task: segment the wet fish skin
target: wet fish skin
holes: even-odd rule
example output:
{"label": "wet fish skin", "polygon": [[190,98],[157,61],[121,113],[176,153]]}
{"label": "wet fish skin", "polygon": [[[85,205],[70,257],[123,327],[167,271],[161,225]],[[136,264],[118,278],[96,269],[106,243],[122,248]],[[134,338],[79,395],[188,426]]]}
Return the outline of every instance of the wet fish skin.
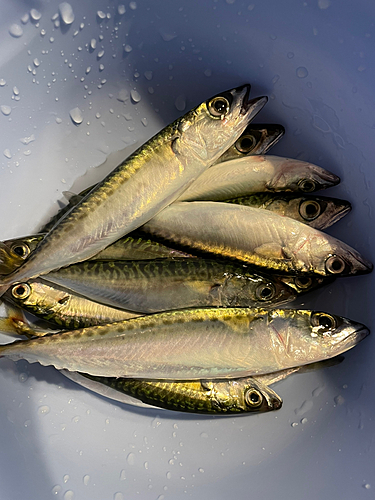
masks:
{"label": "wet fish skin", "polygon": [[[171,248],[143,236],[137,235],[135,232],[117,241],[88,260],[149,260],[169,258],[193,258],[194,256],[176,249]],[[38,234],[4,241],[0,243],[0,274],[7,274],[18,268],[43,239],[45,234]]]}
{"label": "wet fish skin", "polygon": [[0,347],[0,356],[6,356],[14,360],[22,359],[71,371],[77,371],[96,376],[175,380],[207,379],[252,376],[270,373],[334,357],[352,348],[370,333],[364,325],[328,313],[304,310],[276,309],[272,310],[241,308],[209,308],[184,310],[145,316],[107,325],[92,327],[10,344]]}
{"label": "wet fish skin", "polygon": [[2,292],[11,284],[45,274],[54,269],[90,258],[101,250],[140,226],[176,199],[188,185],[216,160],[241,134],[251,119],[266,104],[267,98],[258,98],[248,102],[249,86],[245,85],[221,94],[203,103],[164,129],[140,148],[114,170],[56,224],[24,263],[17,270],[1,279]]}
{"label": "wet fish skin", "polygon": [[254,155],[221,163],[213,166],[205,172],[187,189],[180,196],[177,201],[222,201],[245,196],[254,193],[268,191],[272,192],[279,191],[290,191],[304,193],[311,192],[337,185],[340,181],[339,177],[320,167],[310,163],[292,159],[269,155]]}
{"label": "wet fish skin", "polygon": [[295,274],[305,274],[335,277],[360,274],[371,272],[373,266],[354,249],[342,242],[324,233],[299,222],[266,210],[226,203],[204,201],[175,203],[159,214],[142,227],[142,231],[192,251],[199,251],[219,255],[223,258],[233,258],[276,273]]}
{"label": "wet fish skin", "polygon": [[277,192],[275,193],[266,192],[264,193],[258,193],[245,197],[229,200],[230,203],[265,209],[296,220],[316,229],[323,230],[332,225],[349,213],[352,208],[350,202],[329,197],[301,195],[294,193]]}
{"label": "wet fish skin", "polygon": [[104,385],[116,391],[114,397],[118,400],[120,393],[135,399],[147,405],[169,410],[199,414],[233,415],[244,413],[260,413],[280,409],[282,405],[282,400],[274,391],[257,379],[250,377],[225,380],[210,380],[178,382],[157,381],[123,378],[97,377],[85,374],[80,374],[95,383]]}
{"label": "wet fish skin", "polygon": [[206,259],[162,259],[151,261],[111,261],[107,262],[97,261],[88,261],[70,266],[48,274],[44,278],[46,282],[55,284],[97,302],[110,306],[140,313],[149,313],[193,307],[270,307],[291,301],[295,298],[296,294],[289,285],[285,285],[281,280],[255,273],[246,266],[229,262]]}
{"label": "wet fish skin", "polygon": [[75,294],[56,286],[51,286],[41,281],[31,281],[27,283],[19,283],[11,287],[4,296],[5,299],[19,306],[24,310],[53,325],[57,328],[72,330],[85,327],[104,324],[129,319],[139,315],[131,312],[110,307],[90,300],[84,297]]}

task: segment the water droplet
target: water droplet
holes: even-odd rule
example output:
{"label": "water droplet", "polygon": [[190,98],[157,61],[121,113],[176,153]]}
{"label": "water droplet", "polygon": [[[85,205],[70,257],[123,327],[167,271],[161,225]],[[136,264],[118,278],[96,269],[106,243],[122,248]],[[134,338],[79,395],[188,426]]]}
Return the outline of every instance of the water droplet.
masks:
{"label": "water droplet", "polygon": [[99,66],[99,71],[103,71],[105,67],[103,66],[105,65],[101,64]]}
{"label": "water droplet", "polygon": [[40,36],[45,36],[46,34],[46,30],[44,29],[42,29],[40,33],[42,35]]}
{"label": "water droplet", "polygon": [[6,105],[1,105],[0,108],[1,112],[6,116],[9,116],[11,112],[11,107]]}
{"label": "water droplet", "polygon": [[42,16],[42,15],[38,10],[33,8],[33,9],[30,10],[30,15],[33,20],[38,21]]}
{"label": "water droplet", "polygon": [[62,123],[62,119],[58,117],[57,116],[55,120],[57,124],[58,124]]}
{"label": "water droplet", "polygon": [[45,405],[38,407],[38,414],[41,415],[45,415],[49,413],[50,411],[50,407],[46,405]]}
{"label": "water droplet", "polygon": [[160,32],[161,38],[162,36],[163,41],[168,42],[172,40],[178,36],[174,33],[162,32]]}
{"label": "water droplet", "polygon": [[22,36],[23,34],[23,30],[21,26],[15,23],[10,26],[9,31],[10,35],[16,38],[18,38]]}
{"label": "water droplet", "polygon": [[124,51],[127,53],[130,53],[132,51],[132,47],[128,44],[127,43],[124,47]]}
{"label": "water droplet", "polygon": [[20,373],[18,378],[21,383],[22,383],[26,382],[28,378],[28,374],[24,373]]}
{"label": "water droplet", "polygon": [[324,391],[324,386],[318,386],[317,388],[312,391],[312,396],[314,397],[318,397],[321,393],[322,392]]}
{"label": "water droplet", "polygon": [[33,61],[33,63],[35,67],[39,67],[40,63],[41,62],[37,59],[39,58],[35,58]]}
{"label": "water droplet", "polygon": [[126,478],[126,473],[125,469],[122,469],[120,473],[120,480],[125,480]]}
{"label": "water droplet", "polygon": [[172,475],[170,471],[169,471],[166,473],[166,477],[167,479],[171,479]]}
{"label": "water droplet", "polygon": [[295,409],[295,414],[298,415],[302,415],[313,408],[313,403],[311,400],[307,400],[305,401],[304,401],[300,407],[301,408]]}
{"label": "water droplet", "polygon": [[118,14],[120,15],[124,15],[126,11],[125,6],[123,4],[119,4],[121,5],[118,5]]}
{"label": "water droplet", "polygon": [[204,432],[203,431],[200,435],[200,437],[204,438],[208,438],[208,434]]}
{"label": "water droplet", "polygon": [[21,17],[21,21],[23,24],[27,24],[27,21],[28,23],[30,17],[28,13],[26,13]]}
{"label": "water droplet", "polygon": [[54,41],[54,37],[50,37],[49,39],[50,43],[53,43]]}
{"label": "water droplet", "polygon": [[154,94],[154,88],[150,86],[149,88],[148,86],[148,91],[150,94]]}
{"label": "water droplet", "polygon": [[308,70],[304,67],[298,67],[296,71],[296,74],[298,78],[306,78],[308,75]]}
{"label": "water droplet", "polygon": [[83,120],[83,116],[81,110],[77,107],[75,108],[73,108],[69,113],[71,118],[73,122],[77,125],[81,124]]}
{"label": "water droplet", "polygon": [[0,86],[2,87],[6,85],[6,83],[5,79],[1,78],[0,81]]}
{"label": "water droplet", "polygon": [[113,497],[113,500],[124,500],[124,497],[122,493],[120,492],[116,492]]}
{"label": "water droplet", "polygon": [[61,490],[61,486],[59,485],[55,485],[52,489],[51,491],[53,495],[57,495]]}
{"label": "water droplet", "polygon": [[367,483],[363,485],[363,488],[368,490],[371,489],[371,485],[368,483]]}
{"label": "water droplet", "polygon": [[86,487],[88,485],[90,480],[90,476],[88,475],[84,475],[83,478],[83,483]]}
{"label": "water droplet", "polygon": [[165,496],[162,494],[158,496],[157,499],[158,500],[164,500]]}
{"label": "water droplet", "polygon": [[149,468],[149,464],[146,460],[146,462],[144,462],[144,467],[147,471]]}
{"label": "water droplet", "polygon": [[153,77],[153,72],[151,71],[145,71],[144,74],[145,78],[149,81],[151,81]]}
{"label": "water droplet", "polygon": [[67,483],[70,478],[71,477],[67,474],[63,476],[63,480],[65,484]]}
{"label": "water droplet", "polygon": [[3,152],[4,156],[8,158],[9,159],[13,158],[12,157],[11,153],[9,149],[5,149]]}
{"label": "water droplet", "polygon": [[305,417],[301,419],[301,424],[304,424],[308,422],[307,418]]}
{"label": "water droplet", "polygon": [[132,10],[136,10],[137,6],[137,3],[135,1],[131,1],[129,4],[130,9]]}
{"label": "water droplet", "polygon": [[[78,415],[74,417],[70,420],[74,423],[78,423],[80,421],[80,417]],[[66,160],[67,161],[68,161],[67,157]]]}
{"label": "water droplet", "polygon": [[146,127],[148,126],[148,121],[146,117],[145,117],[141,119],[141,122],[145,128]]}
{"label": "water droplet", "polygon": [[279,81],[280,77],[279,75],[275,75],[272,80],[272,83],[275,84]]}
{"label": "water droplet", "polygon": [[290,59],[292,59],[294,57],[294,53],[292,52],[288,52],[287,54],[287,58]]}
{"label": "water droplet", "polygon": [[134,103],[138,103],[141,99],[141,96],[137,90],[132,89],[130,92],[131,98]]}
{"label": "water droplet", "polygon": [[97,13],[98,18],[102,20],[106,18],[106,14],[102,11],[98,10]]}
{"label": "water droplet", "polygon": [[97,55],[98,60],[99,59],[103,56],[105,52],[104,50],[100,50]]}
{"label": "water droplet", "polygon": [[207,69],[204,71],[204,75],[207,77],[213,76],[212,75],[212,71],[211,69]]}
{"label": "water droplet", "polygon": [[26,420],[24,423],[24,427],[28,428],[32,423],[31,420]]}
{"label": "water droplet", "polygon": [[298,422],[293,422],[291,425],[293,428],[298,426]]}
{"label": "water droplet", "polygon": [[134,465],[135,463],[135,454],[131,452],[127,455],[127,461],[129,465]]}
{"label": "water droplet", "polygon": [[169,465],[174,465],[175,463],[174,459],[171,459],[168,461]]}
{"label": "water droplet", "polygon": [[361,65],[357,68],[358,72],[363,72],[366,68],[365,66]]}
{"label": "water droplet", "polygon": [[339,395],[334,398],[334,403],[335,401],[336,405],[341,405],[345,403],[345,398],[343,396]]}
{"label": "water droplet", "polygon": [[318,7],[323,10],[327,9],[331,4],[330,0],[318,0]]}
{"label": "water droplet", "polygon": [[75,18],[72,6],[67,2],[62,2],[59,6],[59,12],[62,20],[64,24],[68,25],[72,24]]}
{"label": "water droplet", "polygon": [[204,473],[204,469],[202,468],[198,468],[198,470],[200,473]]}
{"label": "water droplet", "polygon": [[186,107],[186,99],[184,95],[180,95],[176,98],[175,102],[175,106],[178,111],[184,111]]}
{"label": "water droplet", "polygon": [[74,492],[71,490],[67,490],[64,494],[63,496],[64,500],[72,500],[74,497]]}

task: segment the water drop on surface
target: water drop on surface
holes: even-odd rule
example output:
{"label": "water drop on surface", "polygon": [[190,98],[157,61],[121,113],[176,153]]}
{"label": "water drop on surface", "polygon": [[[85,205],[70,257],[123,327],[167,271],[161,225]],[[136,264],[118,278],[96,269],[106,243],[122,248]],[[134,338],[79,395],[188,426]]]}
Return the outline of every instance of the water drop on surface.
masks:
{"label": "water drop on surface", "polygon": [[67,2],[62,2],[64,3],[59,4],[59,12],[62,20],[64,24],[68,25],[72,24],[75,18],[72,6]]}
{"label": "water drop on surface", "polygon": [[101,64],[99,66],[99,71],[103,71],[105,67],[103,66],[105,65]]}
{"label": "water drop on surface", "polygon": [[301,408],[296,409],[295,412],[296,415],[302,415],[313,408],[313,402],[310,400],[305,400],[300,407]]}
{"label": "water drop on surface", "polygon": [[67,490],[64,494],[63,498],[65,499],[63,500],[72,500],[74,497],[74,492],[71,490]]}
{"label": "water drop on surface", "polygon": [[212,75],[212,71],[211,69],[207,69],[204,71],[204,75],[207,77],[213,76]]}
{"label": "water drop on surface", "polygon": [[91,49],[94,50],[95,50],[97,43],[96,39],[92,38],[94,39],[91,39],[90,44]]}
{"label": "water drop on surface", "polygon": [[10,106],[5,105],[1,105],[0,108],[1,112],[6,116],[9,116],[11,112],[12,111]]}
{"label": "water drop on surface", "polygon": [[298,426],[298,422],[293,422],[291,425],[293,428]]}
{"label": "water drop on surface", "polygon": [[10,26],[9,31],[10,35],[16,38],[18,38],[22,36],[23,34],[23,30],[21,26],[15,23]]}
{"label": "water drop on surface", "polygon": [[198,470],[200,473],[204,473],[204,469],[202,468],[198,468]]}
{"label": "water drop on surface", "polygon": [[363,485],[363,488],[368,490],[371,489],[371,485],[368,483],[367,483]]}
{"label": "water drop on surface", "polygon": [[132,101],[135,103],[136,103],[140,102],[141,98],[141,96],[137,90],[132,89],[130,93]]}
{"label": "water drop on surface", "polygon": [[40,20],[40,19],[42,16],[42,14],[37,10],[33,8],[33,9],[30,10],[30,15],[33,20],[36,21]]}
{"label": "water drop on surface", "polygon": [[134,465],[135,463],[135,454],[131,452],[127,455],[127,461],[129,465]]}
{"label": "water drop on surface", "polygon": [[67,483],[70,478],[68,474],[67,474],[63,476],[63,480],[65,484]]}
{"label": "water drop on surface", "polygon": [[135,1],[131,1],[129,4],[129,8],[132,10],[136,10],[137,6],[137,3]]}
{"label": "water drop on surface", "polygon": [[102,20],[106,18],[106,14],[102,11],[98,10],[97,13],[98,18]]}
{"label": "water drop on surface", "polygon": [[122,469],[120,473],[120,480],[125,480],[126,478],[126,473],[125,469]]}
{"label": "water drop on surface", "polygon": [[186,107],[186,99],[184,95],[180,95],[176,98],[175,102],[175,106],[178,111],[184,111]]}
{"label": "water drop on surface", "polygon": [[292,52],[288,52],[287,54],[287,58],[290,59],[292,59],[294,57],[294,53]]}
{"label": "water drop on surface", "polygon": [[174,33],[161,32],[160,34],[163,40],[163,41],[168,42],[172,40],[178,36]]}
{"label": "water drop on surface", "polygon": [[126,10],[124,5],[123,4],[119,4],[121,5],[118,5],[118,14],[121,15],[125,14]]}
{"label": "water drop on surface", "polygon": [[3,152],[4,156],[9,159],[13,158],[12,157],[11,153],[9,149],[5,149]]}
{"label": "water drop on surface", "polygon": [[91,71],[91,67],[89,66],[88,66],[85,71],[86,75],[87,74]]}
{"label": "water drop on surface", "polygon": [[51,491],[53,495],[57,495],[61,490],[61,486],[59,485],[55,485],[52,489]]}
{"label": "water drop on surface", "polygon": [[308,70],[304,67],[300,67],[296,69],[296,74],[298,78],[306,78],[308,75]]}
{"label": "water drop on surface", "polygon": [[41,62],[37,59],[39,58],[35,58],[33,61],[35,67],[39,67],[40,63]]}
{"label": "water drop on surface", "polygon": [[86,474],[86,475],[83,476],[83,483],[86,487],[88,485],[90,480],[90,476]]}
{"label": "water drop on surface", "polygon": [[318,5],[319,9],[320,9],[324,10],[328,8],[331,4],[330,0],[318,0]]}
{"label": "water drop on surface", "polygon": [[58,124],[62,123],[62,119],[58,117],[57,116],[55,120],[57,124]]}
{"label": "water drop on surface", "polygon": [[1,78],[0,81],[0,87],[2,87],[6,85],[6,83],[5,79]]}
{"label": "water drop on surface", "polygon": [[29,376],[25,373],[20,373],[18,378],[21,383],[23,383],[27,381],[28,377]]}
{"label": "water drop on surface", "polygon": [[21,21],[23,24],[27,24],[27,21],[28,23],[30,17],[28,13],[26,13],[21,17]]}
{"label": "water drop on surface", "polygon": [[132,51],[132,47],[128,44],[127,43],[124,47],[124,51],[127,53],[130,53]]}
{"label": "water drop on surface", "polygon": [[83,120],[83,116],[81,111],[78,107],[71,109],[69,113],[71,118],[74,124],[75,123],[77,125],[81,124]]}
{"label": "water drop on surface", "polygon": [[343,396],[339,395],[334,398],[334,401],[336,405],[341,405],[345,403],[345,398]]}
{"label": "water drop on surface", "polygon": [[307,418],[305,417],[301,419],[301,424],[304,424],[308,422]]}
{"label": "water drop on surface", "polygon": [[104,50],[100,50],[97,55],[98,60],[99,59],[103,56],[105,52]]}
{"label": "water drop on surface", "polygon": [[116,492],[113,497],[113,500],[124,500],[124,497],[122,493],[120,492]]}
{"label": "water drop on surface", "polygon": [[41,415],[45,415],[49,413],[50,411],[50,407],[46,405],[45,405],[38,407],[38,414]]}

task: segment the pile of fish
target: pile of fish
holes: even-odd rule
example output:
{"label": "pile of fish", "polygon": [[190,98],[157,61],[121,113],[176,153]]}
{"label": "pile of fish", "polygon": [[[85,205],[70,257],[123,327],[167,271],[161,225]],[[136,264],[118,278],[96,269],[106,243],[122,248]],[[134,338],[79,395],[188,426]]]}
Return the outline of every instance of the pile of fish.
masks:
{"label": "pile of fish", "polygon": [[236,414],[280,409],[282,400],[269,386],[297,371],[343,354],[370,333],[363,324],[325,312],[284,308],[296,297],[340,277],[371,272],[373,266],[353,248],[321,231],[345,216],[352,209],[348,201],[309,194],[339,184],[339,177],[313,164],[265,154],[285,133],[280,125],[253,125],[249,124],[267,102],[266,96],[249,100],[250,84],[214,96],[168,126],[132,154],[101,182],[70,198],[68,205],[37,234],[0,243],[0,292],[8,313],[1,321],[0,328],[28,337],[0,347],[0,356],[54,366],[78,383],[110,398],[129,403],[197,413]]}

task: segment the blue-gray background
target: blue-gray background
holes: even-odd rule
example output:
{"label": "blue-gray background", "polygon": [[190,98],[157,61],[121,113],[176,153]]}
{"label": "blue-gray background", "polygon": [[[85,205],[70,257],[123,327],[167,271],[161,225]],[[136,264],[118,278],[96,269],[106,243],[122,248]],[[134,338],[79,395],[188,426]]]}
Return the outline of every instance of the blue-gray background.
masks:
{"label": "blue-gray background", "polygon": [[[269,102],[256,121],[282,123],[287,135],[272,153],[314,162],[340,175],[343,183],[326,194],[351,200],[354,212],[329,231],[374,260],[374,230],[373,164],[375,120],[374,89],[375,74],[374,37],[375,5],[370,1],[309,0],[259,1],[126,1],[124,14],[117,1],[71,1],[75,17],[73,24],[65,26],[60,17],[50,20],[58,10],[58,1],[1,1],[0,62],[0,158],[0,240],[31,233],[56,210],[63,191],[76,191],[101,178],[116,162],[186,110],[222,90],[250,81],[253,95],[269,95]],[[84,499],[97,500],[242,498],[284,499],[372,498],[375,490],[374,411],[374,340],[371,336],[347,355],[342,365],[289,378],[275,388],[285,401],[278,413],[238,418],[205,418],[152,410],[138,410],[112,403],[76,386],[51,368],[0,360],[1,420],[0,475],[0,499]],[[306,306],[348,316],[373,327],[374,276],[343,279],[305,298]],[[74,124],[68,111],[79,107],[83,123]],[[109,157],[107,164],[96,169],[110,153],[126,148],[122,154]],[[28,21],[21,18],[35,8]]]}

